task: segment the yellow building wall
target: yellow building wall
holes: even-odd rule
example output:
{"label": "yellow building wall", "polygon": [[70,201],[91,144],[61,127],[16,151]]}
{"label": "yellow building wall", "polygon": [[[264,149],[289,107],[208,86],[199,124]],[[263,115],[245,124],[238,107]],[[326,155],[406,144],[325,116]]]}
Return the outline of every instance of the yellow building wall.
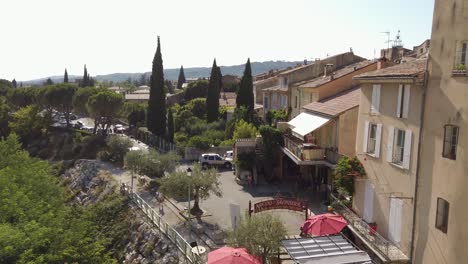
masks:
{"label": "yellow building wall", "polygon": [[[445,1],[436,0],[435,4],[430,53],[429,69],[429,77],[426,101],[422,144],[420,178],[416,224],[416,232],[415,251],[413,257],[413,263],[467,263],[468,259],[468,198],[466,189],[468,185],[468,158],[467,154],[468,144],[468,76],[452,77],[452,70],[454,69],[457,45],[461,41],[468,41],[468,0]],[[447,159],[442,157],[444,132],[443,127],[447,124],[459,125],[459,135],[456,160]],[[449,202],[448,228],[446,234],[435,227],[437,200],[438,196]]]}
{"label": "yellow building wall", "polygon": [[356,140],[357,126],[358,120],[359,106],[349,110],[339,116],[338,125],[338,150],[340,154],[345,155],[349,157],[354,157],[356,152],[355,153]]}

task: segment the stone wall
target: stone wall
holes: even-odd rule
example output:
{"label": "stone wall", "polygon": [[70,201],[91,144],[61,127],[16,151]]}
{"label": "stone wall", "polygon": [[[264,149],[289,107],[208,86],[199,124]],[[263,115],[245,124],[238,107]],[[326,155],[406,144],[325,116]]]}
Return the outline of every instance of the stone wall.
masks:
{"label": "stone wall", "polygon": [[216,153],[222,156],[226,153],[226,151],[232,150],[233,148],[229,146],[224,146],[222,147],[211,147],[210,149],[206,150],[201,150],[197,148],[187,147],[184,152],[184,160],[187,161],[198,161],[199,158],[202,154],[207,153]]}

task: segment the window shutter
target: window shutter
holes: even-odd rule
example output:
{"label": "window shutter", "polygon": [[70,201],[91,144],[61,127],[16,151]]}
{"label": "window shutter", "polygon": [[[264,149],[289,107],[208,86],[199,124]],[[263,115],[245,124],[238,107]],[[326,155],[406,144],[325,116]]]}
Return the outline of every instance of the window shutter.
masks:
{"label": "window shutter", "polygon": [[397,109],[396,114],[399,119],[401,116],[401,101],[403,86],[401,83],[399,86],[398,94]]}
{"label": "window shutter", "polygon": [[379,158],[380,156],[380,148],[381,142],[382,128],[382,124],[377,124],[376,137],[375,154],[374,154],[376,158]]}
{"label": "window shutter", "polygon": [[402,164],[405,169],[409,169],[410,163],[411,150],[412,132],[411,130],[406,130],[405,137],[404,149],[403,158],[403,164]]}
{"label": "window shutter", "polygon": [[409,111],[410,97],[410,90],[411,86],[409,85],[405,85],[405,91],[403,101],[403,113],[402,117],[404,118],[408,118]]}
{"label": "window shutter", "polygon": [[363,136],[363,153],[367,153],[368,138],[369,128],[369,121],[365,121],[364,125]]}
{"label": "window shutter", "polygon": [[373,85],[372,96],[371,109],[371,113],[379,113],[380,97],[380,85]]}
{"label": "window shutter", "polygon": [[394,135],[394,127],[390,126],[388,129],[387,149],[387,153],[386,158],[388,162],[392,162],[393,156],[392,158],[393,153]]}

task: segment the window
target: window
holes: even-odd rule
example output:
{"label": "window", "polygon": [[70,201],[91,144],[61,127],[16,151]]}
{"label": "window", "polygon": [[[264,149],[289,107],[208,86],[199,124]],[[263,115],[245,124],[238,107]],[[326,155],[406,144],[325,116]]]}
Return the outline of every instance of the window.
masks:
{"label": "window", "polygon": [[375,124],[370,124],[369,127],[369,135],[368,140],[367,153],[375,153],[376,139],[376,135],[377,125]]}
{"label": "window", "polygon": [[381,85],[376,84],[374,85],[373,86],[372,92],[371,107],[370,112],[373,114],[377,114],[379,113],[380,103],[380,91]]}
{"label": "window", "polygon": [[400,84],[399,89],[397,107],[397,117],[400,118],[408,118],[410,99],[410,85]]}
{"label": "window", "polygon": [[464,42],[463,44],[462,42],[462,46],[461,57],[460,64],[462,64],[466,66],[468,66],[468,61],[467,59],[468,55],[467,57],[468,42]]}
{"label": "window", "polygon": [[268,109],[268,97],[264,97],[264,108],[267,109]]}
{"label": "window", "polygon": [[274,93],[272,95],[272,104],[273,106],[272,107],[277,104],[277,95],[278,94]]}
{"label": "window", "polygon": [[411,150],[411,143],[412,131],[410,130],[405,131],[394,127],[389,127],[388,131],[387,154],[387,161],[400,167],[405,169],[409,169]]}
{"label": "window", "polygon": [[288,87],[288,78],[286,77],[285,76],[282,80],[282,85],[283,89],[284,87]]}
{"label": "window", "polygon": [[405,131],[398,129],[396,129],[396,137],[394,143],[393,157],[392,162],[396,164],[401,164],[403,161],[404,150],[405,138]]}
{"label": "window", "polygon": [[215,157],[216,160],[221,161],[222,160],[221,156],[217,155]]}
{"label": "window", "polygon": [[459,129],[457,126],[449,125],[445,125],[444,128],[444,136],[443,153],[443,157],[448,158],[453,160],[457,160],[456,159],[457,146]]}
{"label": "window", "polygon": [[208,158],[208,160],[214,160],[216,158],[214,156],[210,155]]}
{"label": "window", "polygon": [[442,232],[447,233],[448,225],[449,207],[449,203],[445,200],[439,197],[437,201],[436,224],[435,225],[437,229],[441,230]]}
{"label": "window", "polygon": [[363,148],[363,152],[368,154],[374,157],[379,158],[380,154],[381,134],[382,128],[382,124],[378,124],[370,123],[367,120],[365,123],[364,131]]}
{"label": "window", "polygon": [[295,108],[299,107],[298,106],[298,98],[299,97],[295,96]]}

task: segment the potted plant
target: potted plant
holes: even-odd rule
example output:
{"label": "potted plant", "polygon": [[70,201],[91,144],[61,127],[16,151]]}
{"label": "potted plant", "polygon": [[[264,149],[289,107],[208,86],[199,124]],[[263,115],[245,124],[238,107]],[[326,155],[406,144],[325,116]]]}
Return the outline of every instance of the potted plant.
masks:
{"label": "potted plant", "polygon": [[453,76],[466,76],[467,72],[466,67],[464,64],[460,64],[456,66],[455,70],[453,70],[453,73],[452,71]]}

